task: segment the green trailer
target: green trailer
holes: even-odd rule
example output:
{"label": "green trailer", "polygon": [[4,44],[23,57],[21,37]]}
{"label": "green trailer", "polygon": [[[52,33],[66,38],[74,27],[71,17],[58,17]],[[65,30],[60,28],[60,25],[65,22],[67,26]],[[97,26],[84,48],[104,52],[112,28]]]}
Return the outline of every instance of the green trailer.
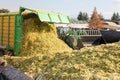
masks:
{"label": "green trailer", "polygon": [[22,38],[22,28],[24,28],[24,26],[22,26],[23,21],[22,14],[24,11],[28,11],[30,12],[38,15],[40,21],[52,23],[70,23],[70,20],[68,16],[58,13],[48,11],[35,9],[30,8],[20,7],[19,13],[0,13],[0,49],[4,49],[4,50],[8,52],[6,53],[13,52],[14,52],[14,55],[18,55],[20,51]]}

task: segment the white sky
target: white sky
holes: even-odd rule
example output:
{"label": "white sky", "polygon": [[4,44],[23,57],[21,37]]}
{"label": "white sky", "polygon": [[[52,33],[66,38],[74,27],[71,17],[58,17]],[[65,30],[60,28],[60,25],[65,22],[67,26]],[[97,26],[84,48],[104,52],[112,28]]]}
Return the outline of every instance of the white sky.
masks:
{"label": "white sky", "polygon": [[43,9],[52,11],[57,12],[59,12],[67,15],[71,17],[75,17],[75,19],[80,11],[85,12],[86,12],[90,15],[91,15],[94,8],[95,6],[97,9],[98,13],[102,13],[102,15],[106,18],[111,18],[111,17],[114,11],[115,12],[119,12],[120,14],[120,0],[2,0],[0,3],[0,8],[5,8],[10,10],[11,11],[18,11],[20,6],[28,7],[33,8]]}

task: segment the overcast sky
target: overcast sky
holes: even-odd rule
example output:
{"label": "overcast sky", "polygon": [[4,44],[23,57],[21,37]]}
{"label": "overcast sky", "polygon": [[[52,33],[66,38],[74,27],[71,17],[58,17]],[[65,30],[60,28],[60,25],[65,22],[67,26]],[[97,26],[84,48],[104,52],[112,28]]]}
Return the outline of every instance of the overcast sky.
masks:
{"label": "overcast sky", "polygon": [[102,13],[102,15],[106,18],[111,18],[111,17],[114,11],[115,12],[119,12],[120,14],[120,0],[2,0],[0,3],[0,8],[10,9],[8,10],[13,11],[18,11],[20,6],[32,8],[34,8],[48,10],[56,12],[59,12],[67,15],[71,17],[75,17],[75,19],[80,11],[85,12],[86,12],[91,15],[94,8],[95,6],[97,9],[98,13]]}

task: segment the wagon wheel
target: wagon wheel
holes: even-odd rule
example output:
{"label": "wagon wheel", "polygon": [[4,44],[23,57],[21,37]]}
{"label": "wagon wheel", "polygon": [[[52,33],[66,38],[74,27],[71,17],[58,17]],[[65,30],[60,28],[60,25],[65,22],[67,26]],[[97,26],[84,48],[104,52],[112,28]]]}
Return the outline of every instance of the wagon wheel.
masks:
{"label": "wagon wheel", "polygon": [[14,56],[14,51],[12,50],[7,50],[6,55],[13,56]]}

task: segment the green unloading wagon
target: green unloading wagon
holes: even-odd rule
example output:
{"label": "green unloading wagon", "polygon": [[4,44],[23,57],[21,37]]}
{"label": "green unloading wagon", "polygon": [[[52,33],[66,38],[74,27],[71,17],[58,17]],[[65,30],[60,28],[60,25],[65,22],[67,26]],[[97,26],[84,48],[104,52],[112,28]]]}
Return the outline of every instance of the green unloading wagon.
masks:
{"label": "green unloading wagon", "polygon": [[22,38],[22,28],[24,28],[24,26],[22,26],[23,20],[22,16],[22,12],[26,10],[30,12],[31,10],[31,13],[35,13],[39,17],[40,21],[43,21],[53,23],[70,23],[69,17],[65,15],[57,13],[47,11],[39,10],[28,8],[20,7],[20,9],[19,13],[0,13],[0,48],[5,49],[8,51],[11,51],[11,49],[14,53],[14,55],[18,55],[20,51]]}
{"label": "green unloading wagon", "polygon": [[20,50],[21,42],[22,26],[22,17],[18,14],[0,14],[0,45],[2,48],[6,48],[8,50],[14,50],[15,54],[18,54],[19,50]]}

